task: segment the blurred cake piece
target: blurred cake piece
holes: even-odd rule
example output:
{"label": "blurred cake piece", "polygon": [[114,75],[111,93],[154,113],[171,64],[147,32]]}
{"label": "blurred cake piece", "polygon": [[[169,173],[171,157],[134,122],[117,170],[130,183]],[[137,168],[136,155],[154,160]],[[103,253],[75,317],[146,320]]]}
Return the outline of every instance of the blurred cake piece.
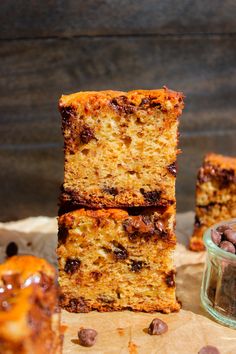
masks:
{"label": "blurred cake piece", "polygon": [[173,229],[175,218],[175,207],[173,206],[161,213],[155,208],[147,208],[124,211],[120,209],[88,210],[82,209],[65,214],[59,218],[59,237],[57,250],[59,265],[59,282],[62,294],[62,307],[72,312],[88,312],[92,310],[109,311],[127,309],[150,312],[155,311],[169,312],[179,310],[180,306],[176,299],[175,292],[175,271],[173,263],[173,254],[176,242],[176,238]]}
{"label": "blurred cake piece", "polygon": [[115,91],[81,92],[61,97],[59,107],[62,117],[62,126],[64,138],[65,163],[64,172],[64,182],[60,202],[61,209],[59,214],[84,206],[92,208],[146,206],[167,204],[175,202],[176,157],[177,153],[178,130],[178,117],[182,114],[183,104],[183,93],[175,92],[164,88],[159,90],[141,90],[126,92]]}
{"label": "blurred cake piece", "polygon": [[204,247],[202,239],[203,234],[206,229],[215,223],[236,217],[236,158],[229,157],[210,153],[205,156],[203,164],[198,173],[196,189],[196,197],[195,222],[193,235],[190,241],[190,248],[195,251],[199,251],[204,250]]}
{"label": "blurred cake piece", "polygon": [[56,283],[56,275],[55,271],[45,260],[31,256],[13,256],[4,263],[0,265],[0,353],[15,354],[39,354],[43,353],[54,354],[62,354],[62,339],[60,333],[60,316],[58,304],[58,286]]}

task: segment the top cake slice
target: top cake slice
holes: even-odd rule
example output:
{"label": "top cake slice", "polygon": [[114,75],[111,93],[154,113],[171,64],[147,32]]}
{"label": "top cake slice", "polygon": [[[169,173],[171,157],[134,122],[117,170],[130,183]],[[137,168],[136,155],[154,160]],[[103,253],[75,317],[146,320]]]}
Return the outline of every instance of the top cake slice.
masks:
{"label": "top cake slice", "polygon": [[61,197],[61,208],[65,212],[81,205],[94,208],[111,207],[150,206],[161,205],[175,202],[175,192],[176,162],[178,134],[178,117],[182,114],[183,104],[183,93],[175,92],[164,88],[159,90],[140,90],[127,92],[114,91],[82,92],[60,97],[59,106],[62,117],[62,126],[64,138],[65,162],[65,168],[63,189]]}

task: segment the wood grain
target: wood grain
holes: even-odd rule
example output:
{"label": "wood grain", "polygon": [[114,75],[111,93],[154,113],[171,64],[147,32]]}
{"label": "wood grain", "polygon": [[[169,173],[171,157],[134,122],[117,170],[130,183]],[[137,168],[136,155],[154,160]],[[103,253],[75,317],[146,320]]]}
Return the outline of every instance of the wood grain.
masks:
{"label": "wood grain", "polygon": [[53,216],[57,215],[57,204],[59,193],[59,189],[62,182],[63,174],[63,155],[62,148],[42,148],[32,149],[29,145],[29,148],[19,149],[18,147],[5,150],[1,149],[1,156],[0,161],[1,165],[0,182],[2,187],[0,189],[0,209],[1,221],[21,219],[28,216],[47,215]]}
{"label": "wood grain", "polygon": [[2,133],[1,144],[54,143],[61,141],[60,124],[60,117],[57,109],[58,99],[62,93],[70,93],[80,90],[113,89],[156,88],[165,85],[173,89],[183,91],[186,96],[186,108],[181,119],[181,131],[196,134],[203,131],[214,132],[221,130],[229,130],[236,129],[235,110],[236,70],[235,66],[236,56],[236,41],[232,38],[222,38],[217,36],[206,38],[174,38],[170,39],[154,38],[89,38],[65,40],[14,41],[0,45],[0,91],[1,125]]}
{"label": "wood grain", "polygon": [[188,0],[164,0],[160,1],[150,0],[95,0],[66,0],[44,0],[38,1],[12,0],[10,1],[2,1],[1,5],[0,20],[1,25],[0,38],[21,38],[60,37],[104,35],[130,35],[149,34],[204,33],[229,33],[236,32],[236,26],[235,17],[236,5],[234,0],[218,0],[210,1],[200,0],[196,1]]}
{"label": "wood grain", "polygon": [[182,154],[179,158],[179,176],[177,182],[178,211],[192,209],[194,205],[195,176],[204,154],[210,150],[231,155],[236,155],[236,121],[235,117],[236,103],[235,97],[236,85],[236,41],[235,2],[231,0],[210,2],[183,0],[148,1],[134,0],[99,0],[95,1],[55,0],[30,1],[20,0],[2,1],[0,16],[1,29],[0,34],[0,118],[1,122],[0,143],[0,210],[1,220],[16,219],[31,215],[55,215],[57,210],[56,202],[63,175],[63,165],[62,138],[60,130],[61,119],[57,109],[59,95],[82,90],[156,88],[166,85],[175,90],[182,90],[186,96],[186,107],[180,123]]}

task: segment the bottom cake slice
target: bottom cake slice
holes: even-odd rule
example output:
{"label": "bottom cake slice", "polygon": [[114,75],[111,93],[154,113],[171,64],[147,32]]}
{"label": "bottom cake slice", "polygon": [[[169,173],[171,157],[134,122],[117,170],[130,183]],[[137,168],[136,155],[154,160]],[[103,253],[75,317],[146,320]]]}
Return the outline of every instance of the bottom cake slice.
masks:
{"label": "bottom cake slice", "polygon": [[138,215],[129,215],[127,211],[118,209],[98,210],[86,210],[82,209],[65,214],[59,218],[59,237],[57,250],[59,265],[59,281],[62,293],[61,300],[62,307],[72,312],[87,312],[91,310],[108,311],[127,309],[150,312],[155,311],[169,312],[179,310],[180,306],[176,299],[175,292],[175,272],[173,262],[173,253],[176,242],[175,234],[173,233],[174,207],[170,207],[163,215],[152,209]]}
{"label": "bottom cake slice", "polygon": [[0,353],[11,354],[40,354],[44,353],[53,354],[62,354],[62,338],[60,332],[60,314],[58,304],[58,288],[55,271],[45,260],[31,256],[15,256],[10,258],[4,263],[0,265]]}

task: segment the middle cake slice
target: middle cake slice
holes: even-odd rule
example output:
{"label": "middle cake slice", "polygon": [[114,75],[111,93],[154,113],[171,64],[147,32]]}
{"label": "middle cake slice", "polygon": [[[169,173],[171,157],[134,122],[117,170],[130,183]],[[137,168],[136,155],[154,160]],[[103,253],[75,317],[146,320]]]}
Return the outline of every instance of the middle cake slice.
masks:
{"label": "middle cake slice", "polygon": [[164,211],[156,208],[137,208],[125,210],[117,209],[111,209],[89,210],[81,209],[62,215],[59,219],[59,239],[57,252],[59,263],[59,281],[62,291],[62,306],[70,312],[87,312],[91,310],[107,311],[125,309],[129,309],[141,311],[156,311],[171,312],[180,308],[175,295],[175,272],[173,262],[173,253],[177,239],[173,231],[175,220],[175,205]]}

